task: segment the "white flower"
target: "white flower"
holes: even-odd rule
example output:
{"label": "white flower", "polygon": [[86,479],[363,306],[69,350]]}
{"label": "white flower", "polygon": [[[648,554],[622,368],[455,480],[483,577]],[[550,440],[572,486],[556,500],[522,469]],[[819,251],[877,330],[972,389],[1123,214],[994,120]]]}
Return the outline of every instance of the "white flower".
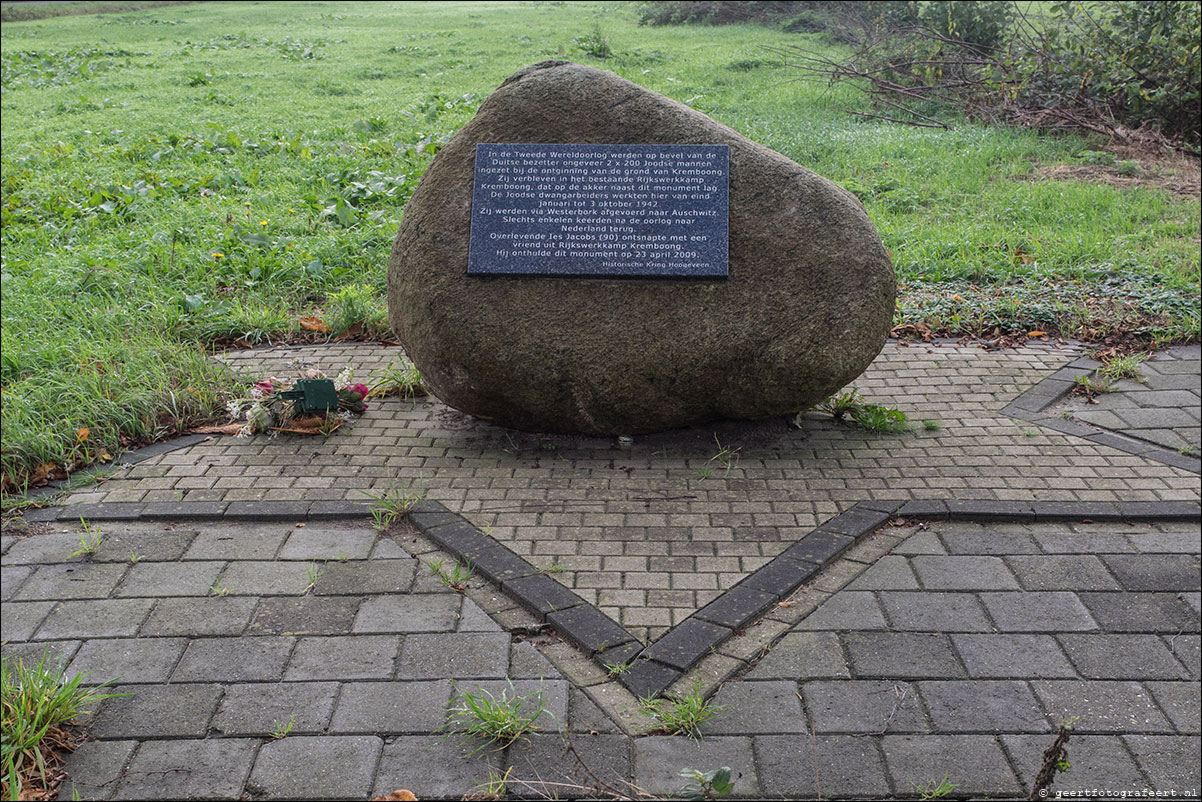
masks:
{"label": "white flower", "polygon": [[342,370],[337,376],[335,380],[336,386],[340,388],[345,387],[352,383],[353,379],[353,368],[347,367]]}
{"label": "white flower", "polygon": [[348,410],[342,410],[338,412],[338,417],[345,422],[348,422],[354,418],[354,415]]}

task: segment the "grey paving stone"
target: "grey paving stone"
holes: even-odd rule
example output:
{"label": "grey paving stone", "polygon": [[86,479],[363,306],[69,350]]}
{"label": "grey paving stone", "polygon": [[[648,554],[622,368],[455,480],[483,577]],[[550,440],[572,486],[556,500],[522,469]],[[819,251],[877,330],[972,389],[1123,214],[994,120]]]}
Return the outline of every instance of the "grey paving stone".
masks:
{"label": "grey paving stone", "polygon": [[[131,555],[136,554],[142,563],[175,561],[180,559],[196,536],[196,531],[188,529],[168,530],[157,527],[150,531],[123,529],[116,525],[105,525],[102,541],[93,558],[97,561],[122,563],[130,561]],[[76,548],[79,546],[77,537]]]}
{"label": "grey paving stone", "polygon": [[1054,529],[1036,531],[1031,533],[1043,551],[1052,554],[1096,554],[1131,553],[1135,550],[1121,530],[1091,529],[1087,527],[1079,531],[1074,531],[1055,527]]}
{"label": "grey paving stone", "polygon": [[0,570],[0,600],[7,601],[16,593],[20,585],[34,570],[33,566],[17,565],[4,565]]}
{"label": "grey paving stone", "polygon": [[1083,631],[1097,629],[1097,624],[1075,593],[1055,591],[1030,591],[1009,593],[980,593],[980,599],[1002,632]]}
{"label": "grey paving stone", "polygon": [[292,527],[286,524],[220,524],[203,527],[184,554],[184,560],[214,560],[265,561],[274,559],[286,537],[291,533]]}
{"label": "grey paving stone", "polygon": [[566,610],[560,610],[547,615],[548,622],[563,636],[592,655],[618,645],[635,640],[628,632],[591,605],[579,605]]}
{"label": "grey paving stone", "polygon": [[[154,599],[105,599],[105,600],[71,601],[60,603],[46,618],[35,636],[40,640],[55,640],[75,638],[110,637],[133,637],[138,631],[154,603]],[[6,621],[18,605],[9,602],[4,609],[4,617]]]}
{"label": "grey paving stone", "polygon": [[957,678],[966,676],[947,636],[933,633],[891,632],[851,632],[843,635],[842,639],[850,659],[853,675],[857,678]]}
{"label": "grey paving stone", "polygon": [[1062,634],[1059,639],[1069,657],[1083,677],[1091,679],[1186,679],[1189,673],[1173,656],[1166,645],[1157,636],[1149,634]]}
{"label": "grey paving stone", "polygon": [[1172,722],[1178,733],[1198,735],[1202,718],[1202,700],[1200,696],[1202,685],[1191,681],[1151,681],[1144,683],[1160,707]]}
{"label": "grey paving stone", "polygon": [[1199,617],[1177,593],[1092,593],[1082,592],[1077,595],[1103,630],[1113,632],[1158,632],[1172,634],[1183,632],[1195,633],[1199,632]]}
{"label": "grey paving stone", "polygon": [[1202,553],[1202,528],[1195,527],[1193,531],[1158,531],[1140,532],[1128,534],[1128,538],[1138,551],[1142,553],[1169,553],[1196,554]]}
{"label": "grey paving stone", "polygon": [[190,561],[178,563],[151,563],[141,562],[132,566],[113,594],[118,597],[204,597],[215,583],[226,563],[211,561]]}
{"label": "grey paving stone", "polygon": [[915,688],[908,682],[872,681],[867,680],[835,681],[818,680],[803,683],[801,688],[815,733],[831,733],[882,734],[886,732],[927,732],[929,728],[923,715]]}
{"label": "grey paving stone", "polygon": [[121,782],[112,799],[242,799],[244,784],[259,748],[258,739],[212,739],[208,740],[148,741],[140,745],[126,772],[126,778]]}
{"label": "grey paving stone", "polygon": [[957,632],[986,632],[993,628],[986,617],[976,596],[968,593],[887,591],[880,594],[880,601],[894,629],[912,631]]}
{"label": "grey paving stone", "polygon": [[348,529],[310,525],[305,528],[293,530],[277,555],[278,560],[315,560],[364,559],[369,556],[378,536],[377,532],[369,528],[352,528]]}
{"label": "grey paving stone", "polygon": [[1103,559],[1126,589],[1136,591],[1197,591],[1202,585],[1202,570],[1196,557],[1182,554],[1141,554],[1137,555],[1107,555]]}
{"label": "grey paving stone", "polygon": [[286,738],[265,744],[261,748],[246,786],[248,793],[253,797],[276,799],[362,799],[368,796],[383,743],[380,738],[371,736],[300,736]]}
{"label": "grey paving stone", "polygon": [[527,679],[556,678],[560,676],[558,670],[530,642],[513,642],[510,647],[510,656],[508,676],[514,679]]}
{"label": "grey paving stone", "polygon": [[320,635],[350,634],[361,599],[357,597],[328,597],[306,596],[297,598],[283,597],[264,598],[260,601],[249,627],[250,632],[260,634]]}
{"label": "grey paving stone", "polygon": [[1125,735],[1122,739],[1148,777],[1154,789],[1165,795],[1175,791],[1178,797],[1196,797],[1202,787],[1202,765],[1197,758],[1202,748],[1202,741],[1199,737],[1179,736]]}
{"label": "grey paving stone", "polygon": [[[623,788],[631,775],[631,739],[624,735],[571,735],[571,749],[564,737],[557,735],[535,735],[515,743],[505,754],[507,766],[512,768],[513,787],[523,795],[537,797],[539,791],[577,797],[590,795],[586,789],[596,789],[591,795],[602,799],[604,788]],[[559,783],[577,788],[557,786],[552,783]],[[529,783],[530,788],[523,788],[522,782]]]}
{"label": "grey paving stone", "polygon": [[131,695],[104,700],[98,708],[89,725],[90,734],[101,739],[136,738],[204,737],[209,723],[222,692],[221,686],[209,684],[173,684],[169,685],[123,685],[114,687],[111,693]]}
{"label": "grey paving stone", "polygon": [[420,682],[352,682],[343,685],[328,731],[334,734],[387,732],[393,734],[429,734],[437,732],[445,722],[446,710],[452,687],[448,679]]}
{"label": "grey paving stone", "polygon": [[664,736],[652,736],[633,740],[634,764],[634,783],[652,795],[665,797],[680,790],[687,782],[678,775],[682,767],[707,767],[700,770],[706,771],[723,766],[731,767],[734,781],[733,798],[756,798],[761,794],[755,767],[751,739],[746,737],[720,736],[707,737],[699,741],[687,738]]}
{"label": "grey paving stone", "polygon": [[[5,642],[30,640],[40,625],[55,606],[55,601],[37,601],[35,602],[9,602],[4,605],[3,614],[0,618],[0,638]],[[68,637],[66,636],[51,636],[55,637]]]}
{"label": "grey paving stone", "polygon": [[797,684],[792,681],[740,681],[725,683],[710,701],[719,712],[701,726],[701,732],[707,736],[716,734],[743,735],[803,733],[808,731],[797,690]]}
{"label": "grey paving stone", "polygon": [[501,752],[485,749],[473,755],[469,754],[478,744],[463,745],[454,739],[444,739],[440,736],[399,736],[385,744],[379,763],[372,796],[384,796],[398,789],[409,789],[419,799],[461,799],[488,782],[490,771],[497,772],[501,770]]}
{"label": "grey paving stone", "polygon": [[1007,562],[1025,590],[1063,590],[1067,591],[1110,590],[1120,590],[1121,587],[1099,558],[1092,555],[1041,555],[1037,556],[1016,556],[1007,558]]}
{"label": "grey paving stone", "polygon": [[15,596],[18,600],[26,601],[52,599],[56,600],[77,599],[102,599],[108,597],[129,566],[121,564],[93,563],[66,563],[51,565],[40,565],[24,582]]}
{"label": "grey paving stone", "polygon": [[[661,694],[682,676],[683,671],[646,659],[633,660],[629,668],[618,677],[618,681],[637,698],[642,699],[655,697]],[[602,667],[612,664],[603,663]]]}
{"label": "grey paving stone", "polygon": [[887,625],[873,592],[844,590],[836,593],[825,601],[812,613],[796,625],[795,629],[804,630],[885,629]]}
{"label": "grey paving stone", "polygon": [[846,586],[848,591],[897,590],[918,590],[919,585],[907,559],[899,555],[888,555],[879,559],[859,576]]}
{"label": "grey paving stone", "polygon": [[579,605],[584,602],[577,595],[550,577],[543,575],[536,575],[517,578],[504,582],[504,590],[519,603],[542,620],[550,613]]}
{"label": "grey paving stone", "polygon": [[62,767],[66,776],[60,788],[59,799],[109,799],[116,788],[116,783],[138,744],[136,740],[86,741],[78,745],[75,750],[64,754]]}
{"label": "grey paving stone", "polygon": [[772,647],[771,651],[756,663],[754,667],[747,675],[746,679],[788,679],[798,681],[816,678],[850,678],[850,672],[837,634],[829,631],[802,631],[788,633]]}
{"label": "grey paving stone", "polygon": [[305,680],[324,680],[388,679],[392,677],[396,657],[400,648],[401,637],[393,635],[355,635],[327,637],[307,637],[299,639],[283,678],[289,682]]}
{"label": "grey paving stone", "polygon": [[1172,726],[1156,706],[1149,693],[1137,682],[1115,681],[1086,681],[1036,680],[1030,684],[1054,723],[1076,719],[1074,731],[1084,733],[1133,732],[1172,732]]}
{"label": "grey paving stone", "polygon": [[1019,586],[1001,558],[993,556],[916,556],[910,559],[923,587],[930,590],[1016,590]]}
{"label": "grey paving stone", "polygon": [[271,682],[267,683],[242,683],[231,685],[227,688],[211,724],[214,732],[227,736],[250,736],[267,737],[291,724],[289,735],[321,734],[329,723],[339,686],[338,682]]}
{"label": "grey paving stone", "polygon": [[892,553],[898,555],[941,554],[947,554],[948,550],[933,531],[921,531],[911,536],[893,549]]}
{"label": "grey paving stone", "polygon": [[108,639],[86,641],[74,657],[69,668],[69,674],[85,674],[84,684],[98,684],[106,682],[138,683],[165,682],[170,675],[186,645],[186,641],[180,638]]}
{"label": "grey paving stone", "polygon": [[[1130,795],[1145,788],[1147,784],[1131,756],[1124,747],[1119,737],[1114,735],[1080,735],[1072,734],[1067,745],[1067,755],[1070,765],[1067,772],[1057,774],[1050,789],[1053,798],[1058,794],[1065,798],[1085,798],[1085,792],[1106,789],[1116,797],[1125,792]],[[1024,788],[1031,788],[1043,761],[1043,753],[1053,742],[1055,734],[1041,735],[1005,735],[1001,739]]]}
{"label": "grey paving stone", "polygon": [[568,730],[573,733],[590,734],[594,733],[605,734],[614,734],[622,732],[618,726],[587,694],[585,690],[569,684]]}
{"label": "grey paving stone", "polygon": [[951,636],[956,649],[959,653],[971,678],[1073,678],[1079,676],[1061,649],[1055,638],[1049,635],[1013,634],[957,634]]}
{"label": "grey paving stone", "polygon": [[644,651],[643,656],[682,671],[686,670],[731,635],[731,630],[691,617],[674,628]]}
{"label": "grey paving stone", "polygon": [[65,668],[69,663],[82,644],[79,640],[63,640],[61,641],[45,641],[13,643],[5,642],[0,649],[5,657],[22,661],[27,666],[33,666],[44,660],[47,666],[56,668],[60,666]]}
{"label": "grey paving stone", "polygon": [[78,565],[83,562],[82,558],[70,556],[81,548],[80,534],[73,532],[49,532],[51,533],[36,534],[15,540],[4,555],[6,564],[12,565],[17,564],[73,563]]}
{"label": "grey paving stone", "polygon": [[402,593],[408,591],[412,585],[416,569],[416,559],[398,559],[381,560],[342,562],[329,562],[321,566],[321,572],[313,592],[317,595],[369,595]]}
{"label": "grey paving stone", "polygon": [[281,678],[295,643],[294,637],[221,637],[192,640],[171,677],[173,682],[240,682],[277,681]]}
{"label": "grey paving stone", "polygon": [[757,617],[768,607],[775,604],[779,597],[774,594],[756,590],[749,587],[736,586],[720,595],[713,601],[695,613],[697,618],[735,630],[739,630]]}
{"label": "grey paving stone", "polygon": [[1202,676],[1202,638],[1197,635],[1186,635],[1182,634],[1168,637],[1164,639],[1171,653],[1184,664],[1190,675],[1196,679]]}
{"label": "grey paving stone", "polygon": [[432,679],[441,678],[470,679],[502,678],[507,677],[511,636],[507,633],[416,634],[405,637],[397,667],[397,679]]}
{"label": "grey paving stone", "polygon": [[501,630],[500,626],[471,599],[467,597],[462,597],[462,603],[457,620],[456,631],[465,632],[496,632]]}
{"label": "grey paving stone", "polygon": [[457,594],[443,592],[434,594],[390,595],[365,599],[360,608],[354,622],[353,630],[356,634],[365,633],[452,632],[455,628],[462,598]]}
{"label": "grey paving stone", "polygon": [[917,683],[919,691],[926,704],[934,730],[941,732],[1048,732],[1052,730],[1042,709],[1023,681],[971,680],[967,681],[925,681]]}
{"label": "grey paving stone", "polygon": [[139,633],[144,636],[168,636],[173,635],[194,637],[228,635],[239,635],[247,626],[258,600],[253,597],[209,596],[205,597],[170,598],[158,601]]}
{"label": "grey paving stone", "polygon": [[215,584],[231,595],[252,596],[299,595],[306,592],[310,584],[308,575],[309,563],[297,562],[238,561],[229,563]]}
{"label": "grey paving stone", "polygon": [[1021,790],[1016,778],[995,738],[987,735],[885,735],[880,744],[894,786],[899,794],[917,795],[917,788],[939,783],[945,775],[955,787],[955,796],[966,795],[970,797],[1012,795]]}
{"label": "grey paving stone", "polygon": [[757,769],[764,798],[804,799],[862,797],[885,798],[891,793],[877,739],[842,735],[828,735],[813,739],[789,735],[785,736],[757,736],[753,740]]}

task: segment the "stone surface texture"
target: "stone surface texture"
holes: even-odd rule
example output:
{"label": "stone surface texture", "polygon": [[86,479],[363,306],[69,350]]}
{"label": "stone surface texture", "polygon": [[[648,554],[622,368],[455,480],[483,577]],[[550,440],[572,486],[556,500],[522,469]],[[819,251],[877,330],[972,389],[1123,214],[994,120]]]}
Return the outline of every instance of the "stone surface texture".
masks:
{"label": "stone surface texture", "polygon": [[[489,421],[529,431],[596,434],[638,434],[728,419],[762,419],[794,412],[818,402],[857,377],[879,352],[890,329],[896,285],[888,255],[858,200],[847,191],[694,110],[607,72],[554,60],[527,67],[507,79],[433,161],[407,206],[389,266],[390,323],[429,387],[446,404]],[[480,142],[622,144],[725,144],[730,146],[729,280],[703,281],[467,277],[475,145]]]}

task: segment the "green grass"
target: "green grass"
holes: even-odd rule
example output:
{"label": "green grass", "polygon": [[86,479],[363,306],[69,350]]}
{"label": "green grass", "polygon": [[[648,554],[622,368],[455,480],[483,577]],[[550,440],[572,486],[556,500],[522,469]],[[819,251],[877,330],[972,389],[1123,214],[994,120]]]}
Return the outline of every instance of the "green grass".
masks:
{"label": "green grass", "polygon": [[553,716],[547,709],[541,688],[531,694],[519,695],[511,680],[507,680],[507,687],[497,695],[478,687],[477,692],[461,691],[456,687],[447,709],[447,721],[442,729],[447,732],[447,737],[456,734],[463,736],[465,740],[474,740],[478,746],[468,754],[473,755],[489,747],[503,748],[540,730],[538,722],[543,715]]}
{"label": "green grass", "polygon": [[1031,180],[1035,166],[1068,162],[1097,143],[961,123],[952,132],[917,129],[847,117],[840,108],[864,108],[854,89],[803,84],[765,48],[796,42],[828,49],[820,38],[754,26],[638,26],[635,3],[207,3],[4,24],[0,45],[3,123],[0,188],[2,298],[3,476],[19,488],[40,464],[74,469],[217,415],[238,388],[206,355],[223,344],[319,336],[299,326],[301,316],[321,317],[329,333],[379,337],[387,329],[383,293],[388,253],[405,203],[440,143],[470,119],[481,100],[512,72],[537,60],[564,57],[608,69],[701,110],[857,193],[880,230],[903,285],[896,322],[924,321],[941,332],[964,334],[1036,329],[1094,338],[1122,329],[1159,341],[1198,337],[1199,203],[1157,190]]}
{"label": "green grass", "polygon": [[3,798],[15,800],[22,797],[22,788],[46,784],[48,780],[47,768],[54,765],[56,752],[71,745],[73,739],[66,727],[75,720],[92,704],[116,695],[104,692],[106,684],[94,687],[80,687],[86,675],[76,674],[67,678],[64,666],[51,664],[49,656],[44,655],[37,663],[28,666],[19,658],[6,656],[0,662],[0,718],[4,735],[1,760],[3,767]]}

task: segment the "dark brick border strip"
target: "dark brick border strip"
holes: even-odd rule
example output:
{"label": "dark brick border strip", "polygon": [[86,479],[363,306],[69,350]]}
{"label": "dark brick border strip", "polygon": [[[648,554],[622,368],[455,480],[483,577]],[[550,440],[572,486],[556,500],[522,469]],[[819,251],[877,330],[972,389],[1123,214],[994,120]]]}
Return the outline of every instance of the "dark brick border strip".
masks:
{"label": "dark brick border strip", "polygon": [[1202,473],[1202,458],[1187,456],[1162,446],[1075,420],[1067,420],[1045,414],[1046,410],[1063,399],[1076,386],[1078,378],[1090,375],[1103,364],[1090,358],[1078,358],[1026,391],[1001,410],[1004,414],[1066,434],[1081,437],[1085,440],[1133,454],[1197,474]]}
{"label": "dark brick border strip", "polygon": [[[704,657],[822,570],[859,539],[893,519],[1015,521],[1126,521],[1131,520],[1202,521],[1202,506],[1195,502],[1033,502],[938,500],[876,500],[860,502],[817,527],[647,647],[601,611],[439,502],[423,499],[409,513],[408,520],[439,547],[465,562],[535,616],[581,649],[600,667],[627,666],[617,679],[638,698],[658,696]],[[372,501],[262,502],[100,503],[34,510],[23,514],[26,521],[117,521],[173,519],[190,520],[302,520],[370,517]]]}

